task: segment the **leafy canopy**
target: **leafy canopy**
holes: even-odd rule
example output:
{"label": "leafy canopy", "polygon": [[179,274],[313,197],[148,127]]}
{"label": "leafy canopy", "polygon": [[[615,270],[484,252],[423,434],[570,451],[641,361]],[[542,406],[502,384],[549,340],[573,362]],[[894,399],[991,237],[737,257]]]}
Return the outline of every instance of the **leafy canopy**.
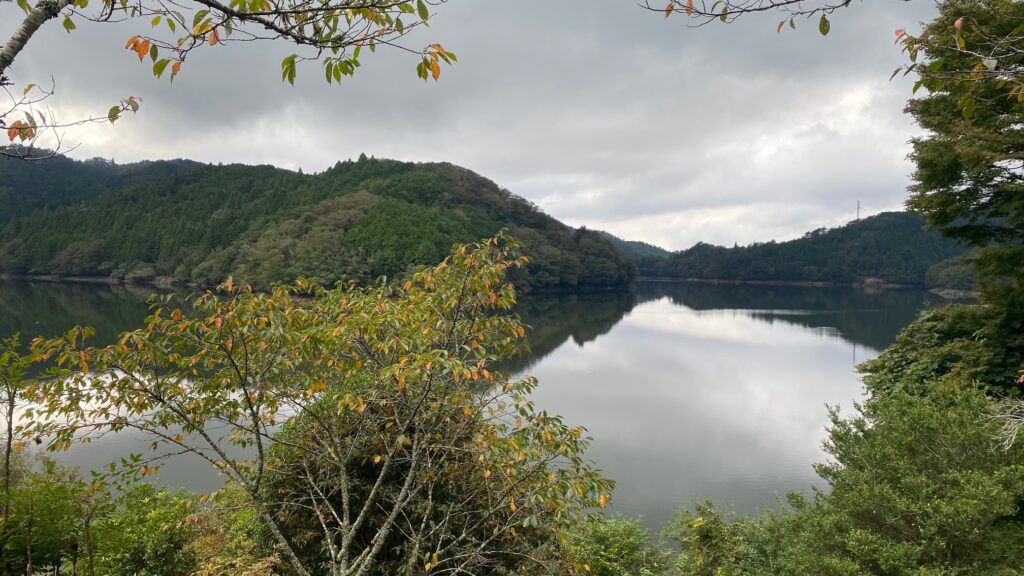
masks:
{"label": "leafy canopy", "polygon": [[522,347],[525,332],[517,318],[506,313],[516,299],[505,272],[524,264],[513,241],[500,235],[477,245],[459,247],[442,263],[414,274],[404,285],[344,286],[329,291],[304,281],[263,294],[227,281],[219,294],[208,293],[193,300],[190,312],[168,297],[157,303],[144,328],[124,335],[118,343],[98,349],[85,345],[89,330],[75,329],[61,339],[34,342],[36,352],[68,372],[31,388],[30,393],[39,406],[25,432],[46,436],[51,449],[64,449],[102,433],[131,429],[150,435],[155,452],[124,459],[122,472],[155,475],[163,453],[184,452],[203,459],[242,489],[289,566],[299,574],[318,573],[314,566],[329,565],[331,574],[403,573],[442,568],[447,571],[502,569],[544,573],[546,563],[556,561],[562,531],[588,508],[605,506],[612,487],[582,457],[589,442],[581,428],[568,426],[559,417],[536,410],[529,398],[534,380],[511,381],[493,365]]}

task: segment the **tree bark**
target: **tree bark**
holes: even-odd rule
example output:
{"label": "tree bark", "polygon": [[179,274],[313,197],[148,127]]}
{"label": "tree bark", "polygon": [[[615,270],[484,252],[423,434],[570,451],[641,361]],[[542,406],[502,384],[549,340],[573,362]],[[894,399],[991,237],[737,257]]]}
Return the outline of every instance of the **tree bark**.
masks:
{"label": "tree bark", "polygon": [[45,22],[56,17],[63,9],[72,4],[72,0],[40,0],[28,14],[19,27],[0,50],[0,78],[4,77],[6,71],[11,65],[30,39]]}
{"label": "tree bark", "polygon": [[[4,457],[3,512],[3,522],[0,526],[0,546],[6,545],[6,535],[9,522],[11,495],[11,463],[13,447],[13,424],[15,404],[15,396],[12,386],[8,391],[6,410],[6,432]],[[5,575],[9,575],[11,571],[11,564],[10,559],[5,557],[2,568]]]}
{"label": "tree bark", "polygon": [[271,535],[279,546],[294,570],[301,576],[311,576],[302,562],[294,551],[288,539],[280,530],[271,513],[253,496],[264,524],[271,533]]}

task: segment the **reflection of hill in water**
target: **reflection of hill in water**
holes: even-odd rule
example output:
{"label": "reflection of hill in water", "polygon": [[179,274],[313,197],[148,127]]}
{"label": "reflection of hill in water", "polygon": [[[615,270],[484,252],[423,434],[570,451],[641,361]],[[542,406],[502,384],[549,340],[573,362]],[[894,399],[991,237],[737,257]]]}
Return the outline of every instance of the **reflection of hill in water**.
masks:
{"label": "reflection of hill in water", "polygon": [[872,292],[846,287],[824,288],[818,287],[720,285],[678,282],[638,282],[633,293],[604,293],[569,295],[538,295],[524,297],[516,310],[529,327],[530,353],[506,363],[504,369],[512,373],[527,370],[571,338],[579,346],[606,333],[637,305],[667,297],[673,303],[699,312],[730,310],[768,323],[783,322],[809,328],[825,336],[839,337],[856,344],[878,350],[883,349],[893,341],[899,331],[913,320],[919,309],[926,305],[941,302],[939,298],[923,291],[911,290],[893,290]]}
{"label": "reflection of hill in water", "polygon": [[[695,283],[639,282],[634,292],[613,292],[535,295],[523,297],[516,310],[529,328],[530,352],[506,363],[503,369],[512,373],[525,371],[571,338],[579,346],[608,332],[637,305],[667,297],[673,303],[700,312],[730,310],[767,322],[783,322],[809,328],[878,350],[892,342],[899,330],[910,322],[922,306],[940,299],[921,291],[895,290],[872,293],[852,288],[820,288],[760,286],[714,285]],[[25,342],[36,336],[55,336],[76,325],[89,325],[97,330],[96,343],[113,342],[121,332],[140,326],[148,313],[147,298],[151,289],[114,286],[0,281],[0,337],[21,331]]]}
{"label": "reflection of hill in water", "polygon": [[117,286],[0,281],[0,338],[20,331],[24,343],[37,336],[54,337],[77,325],[91,326],[96,329],[95,344],[113,342],[121,332],[141,326],[144,318],[149,314],[147,300],[150,293],[148,289]]}
{"label": "reflection of hill in water", "polygon": [[868,291],[847,287],[824,287],[717,285],[694,283],[639,282],[636,289],[638,303],[667,297],[674,303],[698,311],[727,309],[742,311],[751,317],[770,322],[780,321],[818,330],[825,334],[837,334],[848,341],[880,351],[892,343],[899,331],[913,320],[920,309],[927,305],[941,303],[941,298],[920,290],[898,290]]}
{"label": "reflection of hill in water", "polygon": [[580,346],[610,331],[636,304],[636,296],[631,292],[595,292],[597,293],[535,295],[522,298],[515,311],[519,314],[523,323],[528,326],[529,353],[506,362],[502,367],[507,372],[514,373],[526,370],[560,346],[570,338]]}

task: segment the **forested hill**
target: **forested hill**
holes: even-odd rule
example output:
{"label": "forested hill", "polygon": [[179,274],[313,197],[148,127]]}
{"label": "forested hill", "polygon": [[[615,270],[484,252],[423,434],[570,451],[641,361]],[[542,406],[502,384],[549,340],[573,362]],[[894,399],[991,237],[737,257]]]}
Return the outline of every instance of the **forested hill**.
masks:
{"label": "forested hill", "polygon": [[440,262],[453,244],[480,240],[503,228],[523,242],[532,262],[518,283],[527,288],[597,287],[625,284],[635,276],[635,266],[598,233],[570,228],[476,173],[448,164],[419,164],[361,158],[339,163],[321,174],[307,175],[267,166],[207,165],[186,161],[154,162],[120,165],[98,160],[83,162],[60,158],[34,164],[10,160],[0,161],[0,273],[105,276],[132,281],[150,281],[160,278],[182,283],[214,284],[229,276],[262,286],[303,276],[329,284],[343,278],[365,281],[384,275],[394,279],[417,265]]}
{"label": "forested hill", "polygon": [[647,258],[660,258],[669,256],[672,253],[660,247],[641,241],[637,241],[625,240],[605,231],[598,232],[611,243],[620,253],[637,262]]}
{"label": "forested hill", "polygon": [[664,258],[650,257],[637,259],[641,276],[650,276],[732,281],[859,283],[874,279],[888,283],[924,286],[928,269],[942,260],[965,253],[965,247],[924,228],[924,221],[919,215],[905,212],[887,212],[852,222],[842,227],[814,230],[793,241],[758,243],[747,246],[729,248],[702,243]]}

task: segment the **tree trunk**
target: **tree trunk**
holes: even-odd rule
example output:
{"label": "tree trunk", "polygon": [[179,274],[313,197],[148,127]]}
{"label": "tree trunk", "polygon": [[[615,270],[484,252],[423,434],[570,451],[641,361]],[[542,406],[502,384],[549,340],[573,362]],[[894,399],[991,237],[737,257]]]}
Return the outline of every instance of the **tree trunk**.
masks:
{"label": "tree trunk", "polygon": [[271,513],[253,496],[265,525],[281,549],[294,570],[301,576],[311,576],[296,554],[287,538],[280,530]]}
{"label": "tree trunk", "polygon": [[63,9],[71,4],[73,0],[40,0],[28,14],[22,23],[0,50],[0,77],[2,77],[18,55],[43,23],[56,17]]}
{"label": "tree trunk", "polygon": [[34,499],[30,495],[29,500],[29,520],[27,525],[26,544],[27,557],[26,576],[32,576],[33,572],[32,559],[32,542],[33,534],[34,512]]}
{"label": "tree trunk", "polygon": [[[15,398],[13,390],[9,389],[7,393],[6,414],[6,430],[4,460],[4,471],[3,490],[4,494],[3,505],[3,522],[0,526],[0,546],[6,545],[6,537],[9,520],[11,493],[11,463],[13,447],[13,424],[15,404]],[[4,575],[9,576],[11,572],[11,560],[5,557],[3,565]]]}

